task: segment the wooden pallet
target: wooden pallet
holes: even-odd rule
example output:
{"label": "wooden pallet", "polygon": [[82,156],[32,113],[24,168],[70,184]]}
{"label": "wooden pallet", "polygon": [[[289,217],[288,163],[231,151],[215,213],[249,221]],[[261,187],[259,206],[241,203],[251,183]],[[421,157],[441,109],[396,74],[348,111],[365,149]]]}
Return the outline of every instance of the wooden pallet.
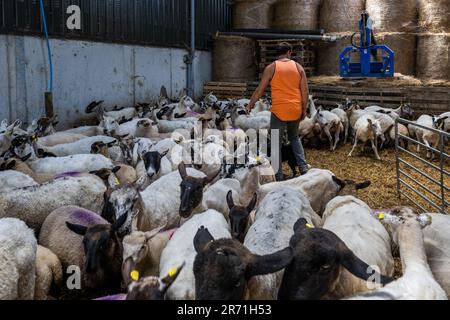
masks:
{"label": "wooden pallet", "polygon": [[213,92],[215,96],[219,99],[236,98],[241,98],[246,95],[247,88],[247,84],[244,82],[206,82],[203,89],[204,96],[211,92]]}

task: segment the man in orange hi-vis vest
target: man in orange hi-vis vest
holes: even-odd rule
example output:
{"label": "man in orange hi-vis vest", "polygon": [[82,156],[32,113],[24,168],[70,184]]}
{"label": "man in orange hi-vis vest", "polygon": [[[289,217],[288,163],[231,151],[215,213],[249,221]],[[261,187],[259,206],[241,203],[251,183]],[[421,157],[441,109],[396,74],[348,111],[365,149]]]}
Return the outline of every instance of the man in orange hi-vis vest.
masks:
{"label": "man in orange hi-vis vest", "polygon": [[304,150],[298,135],[299,124],[306,116],[309,92],[306,74],[302,66],[291,59],[292,47],[289,43],[284,42],[279,44],[277,48],[278,60],[266,67],[259,85],[253,95],[247,108],[248,113],[254,108],[255,104],[265,93],[266,88],[270,84],[272,89],[271,130],[279,130],[279,136],[278,151],[280,163],[276,177],[278,181],[283,180],[281,152],[282,138],[286,128],[288,135],[288,139],[291,145],[297,165],[300,169],[301,174],[305,174],[308,170],[308,166],[305,157]]}

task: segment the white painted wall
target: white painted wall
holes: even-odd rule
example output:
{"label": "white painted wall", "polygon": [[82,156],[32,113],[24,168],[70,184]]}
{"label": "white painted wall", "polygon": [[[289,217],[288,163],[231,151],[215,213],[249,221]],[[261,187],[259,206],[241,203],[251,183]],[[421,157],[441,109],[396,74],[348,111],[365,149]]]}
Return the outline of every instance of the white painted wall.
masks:
{"label": "white painted wall", "polygon": [[[105,100],[105,106],[131,106],[138,102],[152,102],[158,96],[161,85],[165,85],[170,96],[176,96],[186,85],[186,66],[183,61],[183,57],[187,52],[181,49],[149,47],[82,41],[51,39],[52,55],[54,70],[53,97],[55,113],[59,115],[60,127],[71,127],[87,117],[84,113],[85,106],[93,100]],[[44,93],[47,89],[49,76],[46,43],[42,38],[26,36],[0,35],[0,97],[0,119],[16,120],[21,119],[26,124],[45,114]],[[201,98],[203,83],[211,79],[211,52],[198,51],[195,60],[195,96]]]}

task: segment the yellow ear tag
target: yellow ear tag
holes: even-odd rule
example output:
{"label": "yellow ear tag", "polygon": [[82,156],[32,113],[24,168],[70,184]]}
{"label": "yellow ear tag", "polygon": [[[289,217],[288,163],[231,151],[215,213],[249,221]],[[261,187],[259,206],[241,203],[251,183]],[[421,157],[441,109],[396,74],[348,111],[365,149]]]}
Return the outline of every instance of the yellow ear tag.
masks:
{"label": "yellow ear tag", "polygon": [[383,213],[379,213],[378,218],[380,220],[384,220],[385,218],[385,214]]}
{"label": "yellow ear tag", "polygon": [[115,185],[120,185],[121,184],[119,179],[116,177],[114,179]]}
{"label": "yellow ear tag", "polygon": [[133,270],[130,274],[132,280],[134,281],[138,281],[139,279],[139,272],[135,270]]}
{"label": "yellow ear tag", "polygon": [[306,224],[306,227],[310,229],[315,228],[314,226],[310,224]]}
{"label": "yellow ear tag", "polygon": [[168,274],[170,278],[171,276],[171,278],[175,276],[177,272],[177,268],[176,267],[172,267],[169,271]]}
{"label": "yellow ear tag", "polygon": [[36,135],[35,134],[33,135],[32,136],[31,138],[32,142],[36,142],[38,139]]}

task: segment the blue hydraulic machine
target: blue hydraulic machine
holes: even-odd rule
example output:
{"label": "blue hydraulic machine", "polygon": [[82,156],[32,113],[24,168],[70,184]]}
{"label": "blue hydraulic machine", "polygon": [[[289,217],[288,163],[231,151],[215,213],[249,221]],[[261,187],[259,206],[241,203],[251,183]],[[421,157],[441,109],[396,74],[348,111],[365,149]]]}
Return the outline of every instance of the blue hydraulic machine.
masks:
{"label": "blue hydraulic machine", "polygon": [[[367,11],[363,11],[359,23],[359,32],[355,32],[351,38],[351,46],[344,49],[344,51],[339,55],[340,75],[342,78],[363,77],[374,77],[385,78],[394,76],[394,51],[386,45],[377,45],[375,39],[373,32],[373,23]],[[358,47],[354,42],[354,37],[359,33],[360,35],[360,44]],[[359,62],[354,56],[358,57],[359,52]]]}

